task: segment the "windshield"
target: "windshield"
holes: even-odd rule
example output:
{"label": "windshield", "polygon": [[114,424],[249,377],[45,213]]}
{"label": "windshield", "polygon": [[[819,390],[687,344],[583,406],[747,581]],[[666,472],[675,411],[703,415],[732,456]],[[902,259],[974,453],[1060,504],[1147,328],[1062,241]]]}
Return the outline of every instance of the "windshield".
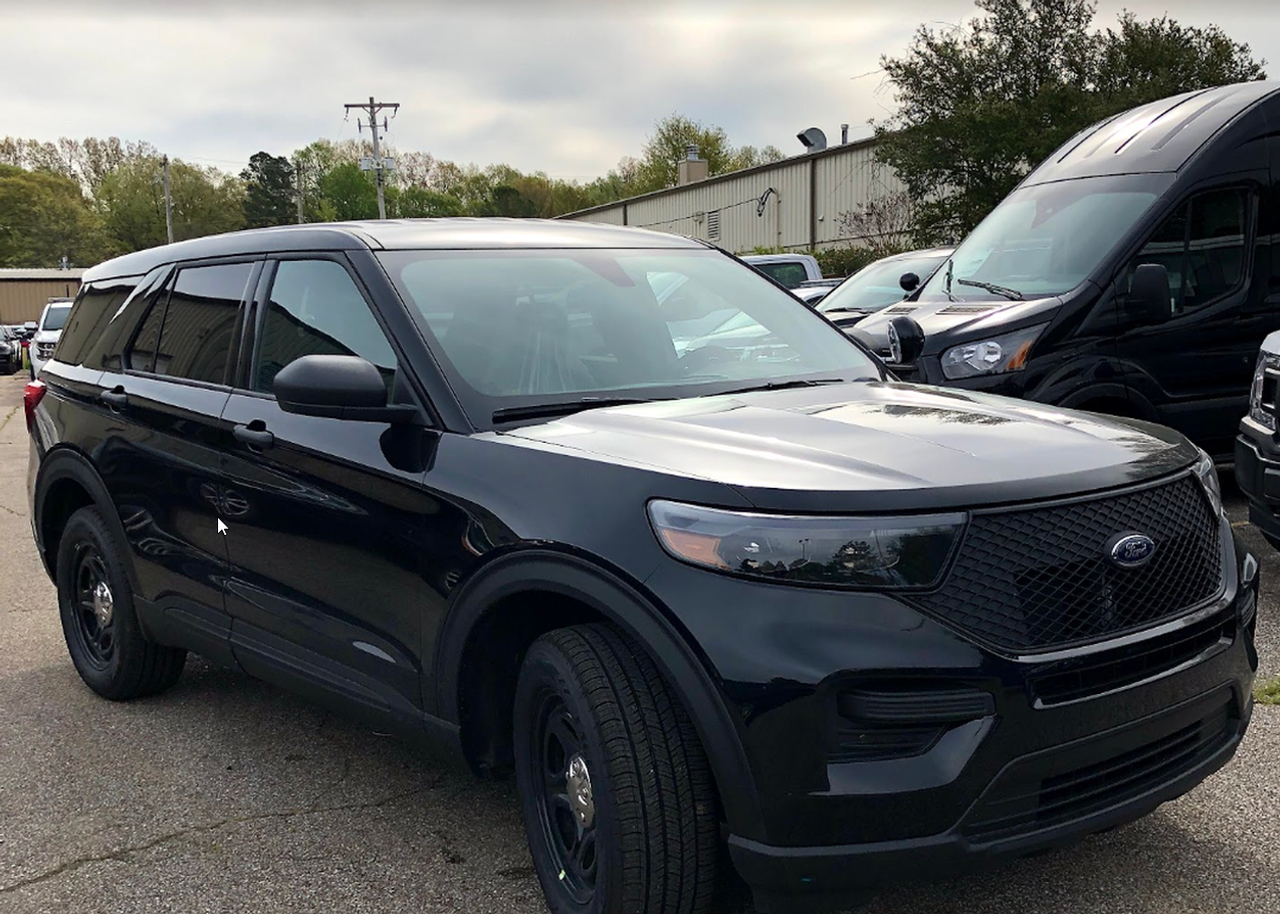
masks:
{"label": "windshield", "polygon": [[379,256],[404,297],[420,311],[431,344],[474,422],[484,428],[493,412],[524,406],[605,398],[660,399],[706,395],[781,382],[815,379],[881,378],[877,364],[838,329],[762,277],[719,252],[707,250],[510,250],[478,251],[383,252]]}
{"label": "windshield", "polygon": [[[1174,177],[1165,173],[1085,178],[1020,188],[1012,193],[975,229],[925,285],[919,300],[980,300],[1046,297],[1066,293],[1084,281],[1170,184]],[[1001,292],[980,288],[972,283],[1001,287]]]}
{"label": "windshield", "polygon": [[43,323],[40,329],[50,331],[56,331],[62,329],[71,310],[71,305],[66,305],[49,307],[44,317]]}
{"label": "windshield", "polygon": [[849,278],[819,303],[818,309],[823,312],[846,310],[869,312],[878,311],[901,300],[908,294],[900,285],[901,278],[906,272],[915,273],[923,283],[945,259],[945,253],[936,253],[925,256],[909,255],[878,261],[868,265]]}

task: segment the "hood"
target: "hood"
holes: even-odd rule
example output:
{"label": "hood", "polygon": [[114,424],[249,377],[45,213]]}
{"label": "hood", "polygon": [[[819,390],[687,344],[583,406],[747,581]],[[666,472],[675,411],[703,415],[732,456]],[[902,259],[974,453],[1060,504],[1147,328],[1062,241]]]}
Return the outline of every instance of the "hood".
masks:
{"label": "hood", "polygon": [[1190,465],[1199,455],[1194,446],[1172,430],[1134,421],[1113,419],[972,392],[884,382],[859,382],[823,387],[698,398],[585,411],[549,422],[513,429],[503,435],[590,454],[595,457],[727,485],[763,510],[831,512],[934,509],[1004,503],[1090,492],[1163,475]]}
{"label": "hood", "polygon": [[1049,312],[1062,303],[1057,297],[1025,301],[1007,300],[993,296],[992,300],[968,300],[919,302],[905,301],[876,313],[860,322],[851,334],[877,353],[887,357],[889,353],[887,329],[890,322],[897,317],[909,316],[920,325],[925,334],[926,351],[932,352],[936,349],[928,344],[931,338],[946,331],[961,331],[967,337],[990,326],[998,333],[1007,332],[1012,322],[1039,313],[1044,313],[1044,319],[1049,320]]}
{"label": "hood", "polygon": [[32,339],[35,343],[41,343],[56,342],[60,337],[61,330],[43,330],[37,332]]}

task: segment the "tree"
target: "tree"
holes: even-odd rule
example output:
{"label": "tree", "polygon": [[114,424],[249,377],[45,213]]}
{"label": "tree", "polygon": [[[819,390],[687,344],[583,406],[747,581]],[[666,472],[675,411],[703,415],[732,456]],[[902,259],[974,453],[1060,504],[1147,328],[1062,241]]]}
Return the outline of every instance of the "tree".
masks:
{"label": "tree", "polygon": [[[103,179],[96,202],[109,236],[121,251],[132,251],[166,243],[164,202],[160,179],[162,167],[159,159],[147,157],[127,162]],[[175,241],[244,228],[244,185],[238,178],[171,159],[170,170],[174,233]]]}
{"label": "tree", "polygon": [[629,195],[649,192],[672,186],[676,183],[679,161],[687,157],[687,146],[697,146],[699,157],[707,161],[709,174],[715,175],[780,159],[784,156],[776,147],[766,146],[761,151],[749,146],[734,148],[722,127],[705,125],[680,114],[673,114],[656,122],[653,134],[649,137],[638,160],[622,160],[618,171],[631,171],[628,178],[616,183]]}
{"label": "tree", "polygon": [[881,59],[899,105],[898,114],[876,126],[879,159],[894,168],[916,202],[914,232],[918,243],[955,240],[967,233],[1036,165],[1073,134],[1100,119],[1133,106],[1184,91],[1264,76],[1260,64],[1252,61],[1248,46],[1230,41],[1217,27],[1184,27],[1166,18],[1143,23],[1128,13],[1120,19],[1120,31],[1091,32],[1096,7],[1087,0],[977,0],[984,15],[959,28],[940,32],[922,25],[904,57]]}
{"label": "tree", "polygon": [[85,200],[77,183],[62,175],[33,172],[8,165],[0,165],[0,266],[17,267],[55,267],[64,262],[76,266],[92,265],[107,256],[109,249],[101,221]]}
{"label": "tree", "polygon": [[287,158],[273,156],[263,150],[251,157],[247,168],[239,175],[245,182],[244,215],[246,225],[250,228],[281,225],[294,222],[296,218],[296,192],[294,184],[294,169]]}
{"label": "tree", "polygon": [[377,195],[376,188],[368,174],[360,169],[358,164],[348,161],[336,165],[319,178],[318,190],[331,209],[333,219],[342,220],[374,219],[378,217]]}

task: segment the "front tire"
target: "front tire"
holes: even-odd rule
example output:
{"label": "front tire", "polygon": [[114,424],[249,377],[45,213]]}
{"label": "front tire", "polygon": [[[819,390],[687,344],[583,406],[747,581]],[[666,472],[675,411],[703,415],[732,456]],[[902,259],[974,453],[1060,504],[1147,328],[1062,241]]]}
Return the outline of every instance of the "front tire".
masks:
{"label": "front tire", "polygon": [[58,547],[56,573],[61,620],[68,649],[75,668],[86,684],[104,698],[120,701],[161,693],[177,682],[185,663],[186,651],[155,644],[144,639],[136,616],[129,581],[122,562],[122,551],[97,507],[87,507],[77,510],[67,522]]}
{"label": "front tire", "polygon": [[514,710],[516,777],[534,867],[553,914],[701,914],[708,909],[714,887],[718,840],[715,792],[709,766],[691,722],[648,656],[611,626],[595,624],[556,630],[534,642],[520,670]]}

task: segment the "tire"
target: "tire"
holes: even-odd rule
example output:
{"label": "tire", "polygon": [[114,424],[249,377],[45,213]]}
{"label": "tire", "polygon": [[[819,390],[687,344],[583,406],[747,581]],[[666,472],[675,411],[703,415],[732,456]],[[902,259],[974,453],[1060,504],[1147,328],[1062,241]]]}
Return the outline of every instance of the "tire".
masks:
{"label": "tire", "polygon": [[154,644],[143,637],[136,617],[129,580],[122,563],[123,552],[97,507],[78,509],[67,522],[58,545],[56,575],[60,614],[64,635],[73,664],[84,682],[99,695],[110,700],[122,701],[160,693],[176,683],[185,663],[186,651]]}
{"label": "tire", "polygon": [[715,886],[719,828],[715,790],[708,762],[690,720],[646,653],[610,626],[595,624],[556,630],[535,641],[520,669],[514,711],[516,775],[523,815],[535,869],[552,914],[701,914],[708,909]]}

